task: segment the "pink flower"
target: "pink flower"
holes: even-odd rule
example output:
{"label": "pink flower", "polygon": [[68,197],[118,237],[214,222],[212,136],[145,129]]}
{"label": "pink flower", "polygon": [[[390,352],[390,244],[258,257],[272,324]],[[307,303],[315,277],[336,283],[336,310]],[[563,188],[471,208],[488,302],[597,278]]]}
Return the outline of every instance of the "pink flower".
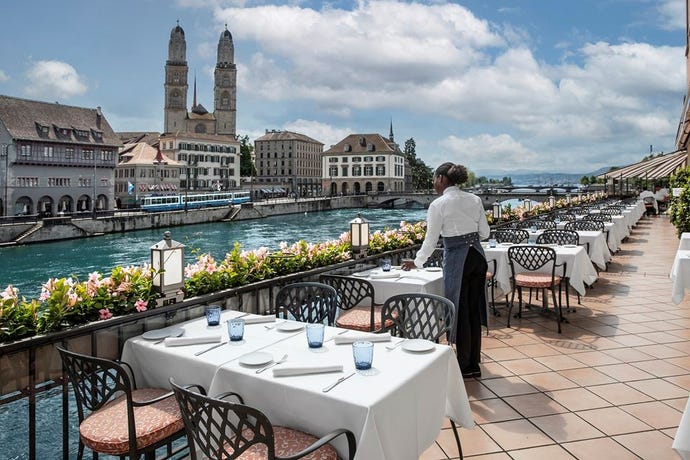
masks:
{"label": "pink flower", "polygon": [[143,312],[147,310],[147,302],[141,299],[140,299],[135,302],[135,307],[138,312]]}
{"label": "pink flower", "polygon": [[99,310],[99,319],[101,320],[105,320],[110,318],[113,316],[111,312],[110,312],[108,308],[104,308]]}
{"label": "pink flower", "polygon": [[8,285],[6,289],[1,293],[0,294],[0,298],[3,300],[16,300],[18,297],[18,289],[13,287],[12,285]]}

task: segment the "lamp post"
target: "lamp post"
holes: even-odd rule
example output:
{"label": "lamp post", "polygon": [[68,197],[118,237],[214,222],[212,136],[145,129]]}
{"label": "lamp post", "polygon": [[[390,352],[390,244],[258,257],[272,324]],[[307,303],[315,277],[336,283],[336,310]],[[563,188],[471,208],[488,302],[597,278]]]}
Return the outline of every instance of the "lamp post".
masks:
{"label": "lamp post", "polygon": [[492,208],[492,213],[494,221],[498,221],[501,219],[502,215],[502,209],[501,204],[497,201],[493,203]]}
{"label": "lamp post", "polygon": [[526,212],[530,212],[532,209],[532,203],[530,199],[528,198],[527,198],[523,200],[523,207],[524,207]]}
{"label": "lamp post", "polygon": [[156,300],[158,306],[163,306],[179,302],[184,298],[181,289],[184,285],[184,244],[172,240],[170,231],[165,231],[163,240],[151,246],[151,265],[153,272],[153,287],[162,297]]}
{"label": "lamp post", "polygon": [[569,207],[571,204],[572,198],[570,193],[567,193],[566,196],[566,202]]}
{"label": "lamp post", "polygon": [[548,200],[549,202],[549,207],[552,211],[555,207],[555,203],[556,201],[554,196],[552,195],[550,195]]}
{"label": "lamp post", "polygon": [[365,257],[368,249],[369,241],[369,222],[362,218],[361,214],[358,214],[357,217],[350,222],[350,235],[353,258],[357,259]]}

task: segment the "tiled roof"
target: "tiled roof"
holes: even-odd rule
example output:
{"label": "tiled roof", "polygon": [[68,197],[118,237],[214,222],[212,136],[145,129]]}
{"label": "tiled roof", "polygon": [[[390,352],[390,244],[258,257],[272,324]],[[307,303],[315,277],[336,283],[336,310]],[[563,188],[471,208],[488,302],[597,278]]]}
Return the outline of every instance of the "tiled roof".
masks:
{"label": "tiled roof", "polygon": [[116,134],[123,144],[133,144],[139,142],[145,142],[150,145],[155,147],[159,142],[160,132],[117,132]]}
{"label": "tiled roof", "polygon": [[316,140],[305,135],[298,133],[287,131],[268,130],[263,136],[256,138],[255,141],[275,141],[279,140],[290,141],[301,141],[320,144],[323,145],[323,143]]}
{"label": "tiled roof", "polygon": [[[147,165],[149,166],[155,164],[155,161],[158,151],[157,149],[144,142],[137,142],[139,143],[127,144],[125,145],[123,150],[120,154],[120,160],[119,165]],[[180,165],[181,163],[164,156],[164,164],[172,166]]]}
{"label": "tiled roof", "polygon": [[[99,109],[84,108],[60,104],[29,100],[0,95],[0,120],[14,139],[45,141],[61,143],[96,144],[118,146],[123,145],[102,114],[99,121]],[[74,131],[80,131],[86,135],[76,136]]]}
{"label": "tiled roof", "polygon": [[[384,137],[379,134],[351,134],[323,153],[326,154],[341,154],[345,152],[350,153],[389,153],[401,153],[399,149],[395,143]],[[373,150],[369,147],[373,145]]]}

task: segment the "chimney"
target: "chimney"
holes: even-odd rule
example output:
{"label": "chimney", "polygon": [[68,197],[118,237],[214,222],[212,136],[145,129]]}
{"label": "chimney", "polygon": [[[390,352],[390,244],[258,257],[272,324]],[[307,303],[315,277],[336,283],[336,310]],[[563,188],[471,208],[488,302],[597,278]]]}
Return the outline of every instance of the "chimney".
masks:
{"label": "chimney", "polygon": [[102,115],[101,107],[99,105],[96,109],[96,126],[100,131],[101,127]]}

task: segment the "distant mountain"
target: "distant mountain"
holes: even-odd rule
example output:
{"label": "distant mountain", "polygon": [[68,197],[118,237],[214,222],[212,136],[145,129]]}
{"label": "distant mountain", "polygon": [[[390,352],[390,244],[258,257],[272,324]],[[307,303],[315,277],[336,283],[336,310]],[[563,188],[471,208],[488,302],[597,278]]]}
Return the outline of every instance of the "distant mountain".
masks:
{"label": "distant mountain", "polygon": [[566,185],[579,184],[581,179],[584,174],[560,173],[546,173],[541,172],[537,173],[506,174],[498,176],[486,176],[495,179],[500,179],[505,176],[511,177],[513,186],[522,186],[537,185],[541,186],[560,185]]}

